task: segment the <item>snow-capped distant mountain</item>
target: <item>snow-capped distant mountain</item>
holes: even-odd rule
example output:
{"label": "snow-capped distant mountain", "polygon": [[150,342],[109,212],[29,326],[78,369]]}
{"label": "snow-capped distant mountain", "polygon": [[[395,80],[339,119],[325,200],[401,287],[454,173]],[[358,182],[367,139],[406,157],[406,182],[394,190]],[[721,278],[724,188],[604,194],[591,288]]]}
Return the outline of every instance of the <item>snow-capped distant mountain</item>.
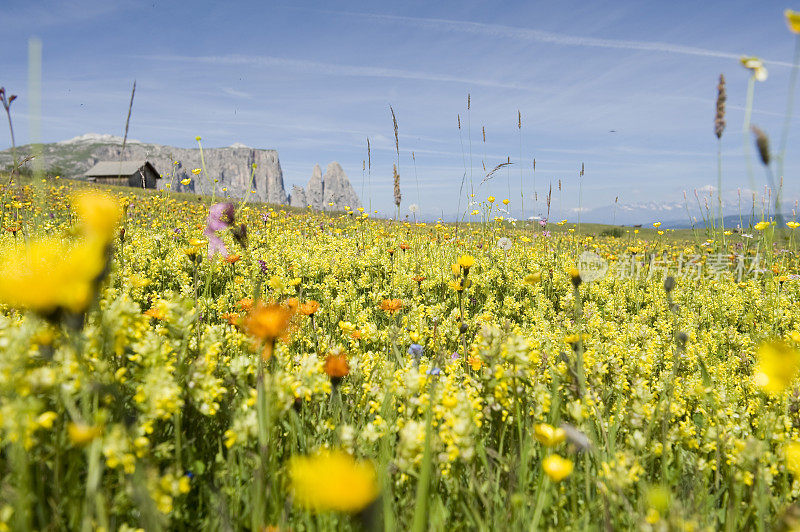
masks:
{"label": "snow-capped distant mountain", "polygon": [[[68,140],[58,142],[59,145],[78,144],[86,144],[101,143],[105,144],[110,143],[123,143],[123,137],[121,137],[109,134],[105,134],[87,133],[88,134],[81,135]],[[137,140],[128,138],[126,143],[133,144],[141,144],[141,142]]]}
{"label": "snow-capped distant mountain", "polygon": [[684,204],[679,202],[661,202],[652,201],[639,203],[619,203],[591,209],[581,213],[581,222],[624,225],[647,224],[659,221],[672,220],[677,221],[684,219],[688,222],[689,218]]}

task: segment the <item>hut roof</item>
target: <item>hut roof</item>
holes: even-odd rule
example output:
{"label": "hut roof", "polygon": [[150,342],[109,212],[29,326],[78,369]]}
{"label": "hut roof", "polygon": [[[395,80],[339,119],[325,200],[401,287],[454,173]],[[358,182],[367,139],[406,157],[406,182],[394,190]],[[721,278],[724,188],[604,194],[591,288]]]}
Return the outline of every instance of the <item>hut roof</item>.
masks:
{"label": "hut roof", "polygon": [[84,174],[87,177],[129,176],[137,172],[145,165],[149,165],[156,176],[160,176],[155,169],[148,161],[100,161]]}

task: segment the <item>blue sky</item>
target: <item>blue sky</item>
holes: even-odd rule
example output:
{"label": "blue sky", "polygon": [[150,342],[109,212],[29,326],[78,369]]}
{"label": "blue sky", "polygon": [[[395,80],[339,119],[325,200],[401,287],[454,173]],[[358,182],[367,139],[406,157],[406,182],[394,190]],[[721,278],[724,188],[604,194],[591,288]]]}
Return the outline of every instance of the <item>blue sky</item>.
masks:
{"label": "blue sky", "polygon": [[[384,213],[393,213],[391,173],[395,157],[390,104],[398,119],[403,212],[414,202],[429,216],[456,212],[461,177],[471,175],[479,197],[510,197],[515,215],[520,216],[520,179],[525,196],[525,217],[533,214],[534,179],[530,161],[536,157],[535,187],[541,212],[549,184],[563,181],[560,202],[564,216],[574,219],[579,202],[578,172],[585,163],[581,205],[586,210],[619,203],[683,202],[683,194],[716,186],[716,139],[713,132],[717,77],[724,72],[728,81],[728,126],[723,137],[724,199],[734,209],[738,188],[751,189],[743,156],[742,122],[748,73],[736,59],[744,53],[764,58],[769,80],[756,86],[754,119],[777,147],[784,115],[795,40],[783,20],[784,3],[741,1],[711,2],[334,2],[177,2],[75,1],[45,2],[6,0],[0,9],[6,22],[0,40],[3,57],[0,85],[21,96],[14,108],[18,144],[28,142],[27,39],[36,35],[43,43],[43,142],[59,141],[89,132],[122,135],[132,80],[138,83],[129,137],[147,142],[193,147],[195,135],[202,135],[205,147],[235,144],[278,149],[287,187],[306,184],[314,164],[339,160],[364,203]],[[793,118],[785,169],[785,197],[790,203],[800,195],[800,119]],[[367,136],[372,142],[372,182],[361,180]],[[478,187],[487,170],[510,157],[513,164]],[[766,178],[756,162],[754,186],[761,193]],[[0,148],[11,144],[5,125],[0,128]],[[517,111],[522,113],[522,130],[517,129]]]}

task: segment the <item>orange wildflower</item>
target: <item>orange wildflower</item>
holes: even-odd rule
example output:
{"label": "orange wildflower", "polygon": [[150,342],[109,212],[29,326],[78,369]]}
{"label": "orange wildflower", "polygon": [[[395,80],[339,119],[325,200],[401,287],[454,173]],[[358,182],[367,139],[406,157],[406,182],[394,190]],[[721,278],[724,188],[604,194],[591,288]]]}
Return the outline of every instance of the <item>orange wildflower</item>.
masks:
{"label": "orange wildflower", "polygon": [[394,313],[401,309],[403,305],[401,299],[383,299],[380,305],[381,309],[389,313]]}
{"label": "orange wildflower", "polygon": [[235,264],[237,262],[241,259],[241,255],[235,254],[237,255],[229,255],[229,256],[225,258],[225,261],[231,264]]}
{"label": "orange wildflower", "polygon": [[335,353],[333,352],[327,355],[324,365],[324,372],[332,379],[336,378],[340,379],[349,374],[350,369],[348,364],[346,355],[342,353]]}
{"label": "orange wildflower", "polygon": [[294,297],[289,297],[291,298],[287,298],[284,302],[287,306],[289,308],[294,312],[296,312],[298,308],[299,304],[299,300],[298,299]]}
{"label": "orange wildflower", "polygon": [[239,313],[230,313],[226,312],[221,315],[221,318],[226,321],[231,325],[236,326],[240,325],[241,321]]}
{"label": "orange wildflower", "polygon": [[165,317],[165,312],[161,309],[153,307],[143,313],[145,315],[152,318],[159,320],[163,320]]}
{"label": "orange wildflower", "polygon": [[308,301],[300,304],[299,307],[299,312],[307,316],[311,316],[315,314],[318,310],[320,305],[317,301],[313,300]]}
{"label": "orange wildflower", "polygon": [[246,332],[255,338],[264,342],[265,346],[262,356],[267,361],[272,355],[273,345],[275,340],[284,336],[288,331],[294,311],[286,306],[273,303],[265,305],[259,301],[242,323]]}
{"label": "orange wildflower", "polygon": [[248,297],[249,298],[243,298],[236,302],[236,304],[242,311],[249,312],[253,307],[253,299]]}

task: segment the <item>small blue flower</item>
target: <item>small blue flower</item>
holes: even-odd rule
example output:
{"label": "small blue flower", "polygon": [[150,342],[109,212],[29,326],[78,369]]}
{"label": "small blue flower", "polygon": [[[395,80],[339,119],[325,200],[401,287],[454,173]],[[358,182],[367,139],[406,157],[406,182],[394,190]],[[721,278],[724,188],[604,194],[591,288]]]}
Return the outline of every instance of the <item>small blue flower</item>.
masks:
{"label": "small blue flower", "polygon": [[436,367],[435,367],[426,371],[426,374],[430,375],[437,376],[441,373],[440,368]]}
{"label": "small blue flower", "polygon": [[418,359],[422,356],[423,352],[423,346],[419,344],[414,343],[409,346],[408,350],[408,354],[409,354]]}

